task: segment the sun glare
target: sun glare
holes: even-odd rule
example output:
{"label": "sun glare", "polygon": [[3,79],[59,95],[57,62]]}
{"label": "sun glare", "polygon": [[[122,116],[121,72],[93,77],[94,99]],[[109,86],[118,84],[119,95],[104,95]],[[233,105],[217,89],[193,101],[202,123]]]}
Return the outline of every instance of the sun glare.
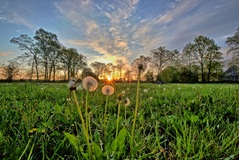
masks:
{"label": "sun glare", "polygon": [[113,80],[112,79],[112,78],[109,74],[107,77],[108,82],[109,81]]}

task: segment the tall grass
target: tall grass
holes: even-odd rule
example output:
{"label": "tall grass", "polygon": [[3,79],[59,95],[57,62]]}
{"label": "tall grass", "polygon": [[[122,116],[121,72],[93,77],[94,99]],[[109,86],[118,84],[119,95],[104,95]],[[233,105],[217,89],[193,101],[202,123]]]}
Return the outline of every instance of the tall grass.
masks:
{"label": "tall grass", "polygon": [[[239,86],[227,84],[168,84],[164,85],[148,84],[142,83],[139,92],[137,120],[135,121],[134,140],[134,144],[132,148],[135,159],[239,159],[239,122],[238,118],[239,106]],[[65,84],[58,84],[2,83],[0,88],[0,159],[10,160],[17,159],[88,159],[89,157],[87,141],[84,136],[84,128],[78,113],[79,108],[75,104],[74,97]],[[136,104],[136,90],[137,84],[115,84],[115,93],[107,98],[101,93],[102,83],[96,91],[88,95],[88,104],[92,114],[90,118],[90,126],[92,134],[92,140],[89,141],[92,152],[92,159],[128,159],[130,158],[130,141],[133,124],[134,114],[134,108]],[[122,112],[118,112],[118,94],[125,90],[124,98],[129,98],[131,102],[126,109],[126,121],[125,118],[125,107],[119,107]],[[75,94],[81,106],[85,106],[81,98],[85,98],[86,91],[76,91]],[[107,113],[105,113],[105,106],[107,106]],[[149,92],[144,92],[145,88]],[[118,120],[118,128],[116,123]]]}

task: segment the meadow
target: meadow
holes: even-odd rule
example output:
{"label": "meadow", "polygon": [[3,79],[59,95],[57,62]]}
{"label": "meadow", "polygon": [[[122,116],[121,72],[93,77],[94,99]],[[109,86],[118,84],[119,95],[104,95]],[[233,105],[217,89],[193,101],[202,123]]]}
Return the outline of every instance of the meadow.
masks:
{"label": "meadow", "polygon": [[[70,91],[67,84],[59,83],[0,83],[0,159],[12,160],[19,159],[40,159],[50,160],[61,159],[115,159],[202,159],[208,160],[217,159],[227,160],[239,159],[239,85],[235,84],[158,84],[140,83],[139,98],[137,103],[136,96],[137,83],[113,83],[114,93],[108,96],[104,95],[101,90],[104,84],[100,84],[95,91],[91,92],[81,89],[74,91]],[[89,157],[89,149],[86,142],[85,133],[81,119],[79,109],[81,109],[87,125],[89,125],[87,130],[93,157]],[[132,127],[136,102],[139,108],[136,117],[134,135],[132,140]],[[89,107],[88,118],[84,114],[86,105]],[[74,94],[78,102],[77,106]],[[107,113],[104,112],[107,106]]]}

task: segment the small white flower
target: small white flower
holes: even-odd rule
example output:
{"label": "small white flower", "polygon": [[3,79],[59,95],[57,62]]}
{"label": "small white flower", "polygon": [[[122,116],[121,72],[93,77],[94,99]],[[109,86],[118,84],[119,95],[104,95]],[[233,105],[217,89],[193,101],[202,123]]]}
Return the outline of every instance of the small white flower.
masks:
{"label": "small white flower", "polygon": [[123,94],[121,95],[125,95],[126,92],[124,91],[120,92]]}
{"label": "small white flower", "polygon": [[144,92],[147,93],[149,91],[146,89],[144,89]]}

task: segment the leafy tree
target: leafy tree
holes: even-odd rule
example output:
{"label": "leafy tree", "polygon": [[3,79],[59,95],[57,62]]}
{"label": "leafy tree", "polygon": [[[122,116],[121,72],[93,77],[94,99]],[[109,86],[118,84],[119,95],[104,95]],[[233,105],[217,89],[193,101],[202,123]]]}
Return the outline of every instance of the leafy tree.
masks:
{"label": "leafy tree", "polygon": [[144,76],[145,76],[146,81],[151,82],[155,81],[154,80],[153,72],[148,70]]}
{"label": "leafy tree", "polygon": [[93,76],[91,77],[97,78],[97,77],[93,72],[91,68],[86,67],[84,68],[83,69],[81,75],[82,80],[83,79],[88,76]]}
{"label": "leafy tree", "polygon": [[198,76],[199,76],[196,71],[194,71],[190,68],[186,67],[182,67],[184,68],[181,68],[180,77],[180,82],[185,83],[194,83],[198,82]]}
{"label": "leafy tree", "polygon": [[157,74],[159,78],[159,76],[160,72],[171,63],[172,63],[179,53],[177,50],[172,51],[168,50],[163,46],[160,47],[156,49],[151,50],[151,62],[156,69],[157,69]]}
{"label": "leafy tree", "polygon": [[19,49],[25,51],[25,53],[20,57],[25,58],[29,58],[31,62],[31,78],[32,80],[33,70],[34,66],[35,68],[37,80],[39,80],[39,71],[38,67],[39,61],[39,50],[37,45],[35,44],[33,39],[31,38],[26,34],[23,34],[18,37],[15,37],[10,40],[11,43],[16,44],[17,44]]}
{"label": "leafy tree", "polygon": [[[58,55],[60,48],[60,42],[59,42],[56,34],[49,32],[45,31],[45,30],[41,28],[36,31],[34,38],[37,42],[36,43],[39,49],[44,66],[45,72],[44,76],[44,80],[50,80],[51,72],[53,67],[55,67],[55,61],[59,54]],[[49,68],[50,66],[50,70]]]}
{"label": "leafy tree", "polygon": [[19,71],[18,62],[17,64],[16,60],[12,60],[8,61],[8,64],[6,65],[5,66],[3,70],[4,70],[4,76],[5,76],[7,81],[11,82],[13,79],[13,78],[17,76]]}
{"label": "leafy tree", "polygon": [[229,49],[227,52],[229,53],[227,54],[231,54],[233,55],[232,58],[232,62],[233,64],[231,65],[238,65],[239,59],[239,28],[238,26],[237,30],[232,37],[228,37],[225,43],[228,45]]}
{"label": "leafy tree", "polygon": [[[214,42],[214,40],[207,37],[201,36],[199,36],[194,39],[194,43],[190,43],[185,46],[183,50],[184,50],[183,52],[185,56],[189,56],[193,58],[192,61],[195,61],[200,66],[201,74],[201,79],[203,83],[205,80],[205,73],[207,73],[207,79],[209,82],[210,78],[212,66],[212,63],[217,62],[221,59],[222,59],[222,54],[223,53],[219,52],[220,47]],[[207,70],[207,72],[204,71]]]}
{"label": "leafy tree", "polygon": [[170,66],[166,67],[160,74],[160,77],[163,82],[170,83],[175,83],[179,82],[180,77],[180,73],[178,69],[177,68],[172,66]]}
{"label": "leafy tree", "polygon": [[65,75],[65,79],[66,79],[66,74],[67,76],[68,81],[70,77],[75,77],[80,69],[82,69],[87,65],[86,61],[86,57],[81,54],[79,54],[77,50],[74,48],[70,48],[62,47],[62,48],[60,52],[60,56],[59,57],[60,61],[63,65],[64,72],[66,73]]}

